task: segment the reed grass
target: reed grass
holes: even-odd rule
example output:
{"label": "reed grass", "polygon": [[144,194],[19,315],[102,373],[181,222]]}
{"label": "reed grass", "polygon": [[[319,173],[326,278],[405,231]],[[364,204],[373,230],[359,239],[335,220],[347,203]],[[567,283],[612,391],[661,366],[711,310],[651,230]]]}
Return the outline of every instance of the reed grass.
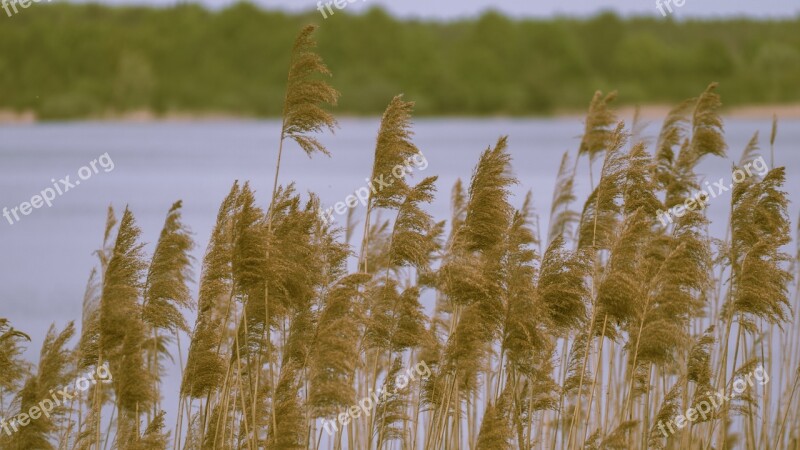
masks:
{"label": "reed grass", "polygon": [[[36,368],[20,357],[27,336],[0,318],[0,412],[10,418],[86,369],[108,363],[115,380],[109,388],[100,385],[17,433],[0,433],[3,449],[332,449],[735,449],[800,449],[800,322],[798,318],[800,255],[786,253],[791,237],[785,169],[778,166],[733,188],[726,237],[711,237],[704,211],[689,211],[664,228],[655,219],[657,211],[677,205],[700,186],[697,164],[704,159],[728,154],[714,85],[670,111],[653,148],[617,118],[612,106],[615,94],[597,93],[590,103],[584,136],[573,158],[564,154],[555,185],[546,240],[542,241],[530,194],[515,208],[510,188],[525,181],[517,179],[505,136],[483,152],[468,183],[453,186],[450,224],[438,222],[425,210],[436,194],[436,176],[370,193],[359,251],[349,244],[355,220],[349,215],[346,230],[332,227],[318,215],[319,200],[313,193],[304,199],[293,183],[279,184],[280,158],[289,139],[308,154],[329,154],[314,134],[336,125],[326,105],[334,105],[339,94],[327,84],[328,71],[315,49],[312,26],[298,36],[291,62],[273,191],[265,210],[247,183],[235,183],[222,203],[200,269],[198,298],[191,293],[194,237],[181,219],[181,202],[173,204],[152,255],[147,256],[133,212],[126,207],[119,221],[110,207],[97,263],[87,284],[80,336],[74,348],[69,347],[75,327],[49,331]],[[420,151],[413,142],[412,104],[398,95],[387,105],[376,141],[372,178],[380,177]],[[664,437],[660,429],[711,391],[730,392],[733,381],[762,364],[773,382]],[[183,381],[179,393],[164,392],[161,380],[175,344]],[[591,193],[577,212],[576,179],[580,162],[589,163]],[[370,409],[342,424],[340,416],[381,386],[385,392]],[[431,375],[395,390],[404,369],[424,361]],[[176,394],[180,400],[174,427],[166,423],[161,397]],[[757,134],[745,149],[741,162],[759,154]],[[181,333],[190,336],[186,358],[180,352]],[[323,431],[323,421],[339,423],[333,436]],[[430,316],[422,305],[425,296],[436,299]],[[770,135],[770,155],[774,154],[777,124]],[[594,161],[602,166],[596,181],[591,168]]]}

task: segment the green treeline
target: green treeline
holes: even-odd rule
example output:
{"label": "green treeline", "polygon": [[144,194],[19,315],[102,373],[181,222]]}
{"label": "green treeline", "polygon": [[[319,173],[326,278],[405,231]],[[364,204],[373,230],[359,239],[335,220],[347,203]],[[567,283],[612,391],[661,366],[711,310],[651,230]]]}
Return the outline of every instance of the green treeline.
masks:
{"label": "green treeline", "polygon": [[728,105],[800,102],[800,18],[781,21],[728,20],[679,22],[649,18],[623,19],[609,13],[586,19],[514,20],[493,12],[478,18],[445,23],[399,20],[376,8],[358,16],[340,12],[324,21],[317,11],[296,15],[264,10],[244,2],[217,12],[188,4],[167,8],[129,7],[38,3],[9,18],[0,10],[0,109],[35,112],[40,118],[78,118],[145,109],[158,113],[213,112],[263,116],[280,116],[290,47],[298,28],[311,21],[320,24],[319,50],[336,76],[330,82],[343,93],[337,113],[378,114],[398,91],[417,102],[417,111],[424,115],[547,114],[557,110],[582,108],[596,89],[621,91],[621,103],[672,103],[691,96],[712,81],[719,81]]}

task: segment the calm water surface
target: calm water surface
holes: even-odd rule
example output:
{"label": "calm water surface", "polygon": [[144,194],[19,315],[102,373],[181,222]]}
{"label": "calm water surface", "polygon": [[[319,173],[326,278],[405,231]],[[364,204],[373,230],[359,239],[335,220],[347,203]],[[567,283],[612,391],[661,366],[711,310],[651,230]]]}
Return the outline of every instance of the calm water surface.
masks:
{"label": "calm water surface", "polygon": [[[194,232],[198,246],[194,255],[201,260],[219,204],[235,180],[250,181],[262,205],[267,205],[272,182],[280,123],[273,121],[249,121],[245,122],[138,124],[91,123],[0,126],[0,207],[16,207],[66,175],[76,181],[78,169],[107,152],[114,164],[112,172],[101,171],[53,201],[52,207],[37,209],[13,226],[0,217],[0,317],[8,317],[15,326],[33,336],[27,356],[34,360],[48,326],[54,322],[60,327],[81,317],[81,303],[86,280],[97,259],[91,253],[101,245],[107,205],[113,205],[119,214],[129,204],[141,228],[151,253],[169,207],[176,199],[184,200],[184,219]],[[438,196],[430,209],[439,220],[448,218],[450,189],[458,177],[468,180],[481,152],[503,135],[508,135],[514,170],[521,182],[515,192],[515,204],[520,205],[526,190],[533,190],[536,209],[542,212],[542,228],[546,228],[554,181],[563,152],[576,150],[583,124],[577,119],[417,120],[415,140],[430,164],[414,178],[438,174]],[[315,156],[312,160],[292,144],[286,149],[280,183],[296,182],[299,192],[318,192],[325,206],[331,206],[364,184],[370,172],[378,119],[343,119],[335,136],[322,137],[333,157]],[[775,163],[787,167],[792,216],[795,228],[800,196],[800,120],[780,123]],[[726,133],[733,159],[706,159],[700,169],[713,182],[724,176],[729,181],[729,169],[755,131],[769,137],[770,120],[727,120]],[[724,193],[709,206],[713,232],[722,237],[730,196]],[[589,188],[588,163],[583,159],[576,182],[581,204]],[[173,371],[165,390],[167,409],[176,397],[177,378]],[[652,123],[645,132],[654,137],[661,123]],[[356,217],[363,217],[363,208],[358,206]]]}

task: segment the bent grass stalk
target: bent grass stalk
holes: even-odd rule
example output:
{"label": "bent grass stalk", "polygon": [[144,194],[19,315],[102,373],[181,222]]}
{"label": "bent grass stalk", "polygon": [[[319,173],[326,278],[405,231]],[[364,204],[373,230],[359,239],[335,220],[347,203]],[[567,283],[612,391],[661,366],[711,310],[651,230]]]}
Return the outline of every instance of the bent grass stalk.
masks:
{"label": "bent grass stalk", "polygon": [[[508,268],[509,252],[503,247],[512,228],[510,187],[515,181],[504,138],[477,163],[462,222],[455,213],[450,239],[441,243],[431,219],[416,204],[421,184],[368,194],[364,231],[357,254],[339,235],[312,218],[312,243],[298,251],[293,239],[279,239],[284,227],[297,227],[309,214],[291,188],[278,185],[285,143],[291,139],[308,154],[328,152],[311,134],[335,125],[333,117],[319,106],[334,104],[338,94],[318,76],[330,75],[314,49],[309,27],[297,38],[288,78],[272,191],[266,211],[253,207],[248,187],[231,196],[236,206],[224,210],[203,264],[203,291],[186,363],[179,343],[186,309],[196,300],[183,298],[183,268],[161,263],[184,261],[189,249],[167,245],[146,260],[132,213],[126,210],[112,246],[111,215],[100,255],[100,328],[93,334],[86,316],[79,349],[50,366],[43,356],[37,378],[20,358],[25,338],[0,318],[0,412],[7,417],[32,400],[24,387],[49,380],[43,370],[58,367],[52,374],[66,374],[68,367],[110,361],[120,380],[104,391],[99,387],[56,413],[58,426],[31,427],[14,437],[0,434],[0,448],[29,448],[48,441],[58,448],[163,450],[171,443],[160,421],[160,362],[167,355],[159,345],[171,336],[178,336],[178,367],[183,379],[171,447],[192,450],[306,448],[555,449],[560,438],[563,448],[726,448],[739,429],[744,448],[796,448],[800,320],[788,320],[798,305],[797,284],[794,285],[781,247],[788,243],[787,194],[781,191],[786,175],[780,167],[732,192],[730,223],[709,284],[682,284],[661,271],[678,270],[665,264],[668,251],[655,269],[638,265],[634,276],[645,295],[635,309],[609,312],[603,284],[619,251],[610,239],[621,234],[638,201],[649,195],[664,205],[693,190],[696,163],[706,155],[721,156],[725,147],[712,85],[692,103],[692,117],[671,116],[656,154],[648,156],[655,182],[636,186],[646,192],[634,196],[620,193],[638,181],[612,172],[614,164],[633,165],[629,155],[616,160],[619,145],[631,133],[619,125],[608,105],[614,95],[592,98],[585,136],[577,155],[588,155],[592,198],[588,199],[576,236],[567,236],[571,184],[579,157],[571,174],[563,159],[564,195],[554,196],[551,220],[560,215],[559,227],[547,233],[548,240],[557,235],[576,247],[574,251],[591,251],[580,280],[581,325],[557,327],[542,315],[523,318],[525,324],[542,330],[552,364],[539,366],[516,355],[503,339],[507,330],[501,316],[510,314],[508,289],[521,282],[498,268]],[[753,402],[743,407],[725,404],[718,415],[663,440],[649,431],[661,420],[661,406],[673,390],[675,406],[682,411],[708,388],[728,392],[728,366],[738,375],[740,359],[777,369],[775,385],[752,390]],[[324,294],[349,274],[322,254],[331,250],[323,238],[342,244],[361,277],[341,317],[348,319],[333,323],[353,326],[353,361],[325,360],[310,350],[302,332],[317,326],[329,298]],[[395,404],[378,403],[369,419],[341,426],[333,437],[317,431],[317,419],[328,417],[354,400],[344,397],[368,395],[380,382],[392,382],[393,366],[428,357],[433,366],[431,379],[410,384]],[[388,105],[374,154],[371,177],[377,176],[411,151],[410,103],[397,97]],[[702,221],[649,230],[641,237],[656,258],[658,251],[692,248],[699,260],[712,247],[708,227]],[[670,338],[667,357],[654,356],[652,318],[661,303],[653,292],[660,289],[700,301],[697,309],[683,311],[679,321],[660,324]],[[406,289],[430,289],[442,310],[429,317],[416,315],[403,296]],[[709,325],[724,325],[715,331],[705,359],[690,361],[690,344],[684,344]],[[529,279],[532,304],[543,307],[545,282],[539,270]],[[535,240],[522,246],[533,267],[546,260]],[[385,227],[372,223],[379,210],[398,210]],[[596,181],[590,163],[604,151],[603,169]],[[516,336],[536,349],[536,333]],[[776,120],[770,137],[770,160],[774,160]],[[314,377],[314,366],[339,378]],[[303,271],[324,272],[327,275],[302,277]],[[181,233],[167,232],[161,236],[167,242]],[[155,306],[166,314],[145,314]],[[797,289],[790,305],[789,286]],[[172,280],[153,291],[159,280]],[[154,319],[170,317],[168,325]],[[560,291],[556,301],[571,293]],[[588,388],[588,406],[582,404]]]}

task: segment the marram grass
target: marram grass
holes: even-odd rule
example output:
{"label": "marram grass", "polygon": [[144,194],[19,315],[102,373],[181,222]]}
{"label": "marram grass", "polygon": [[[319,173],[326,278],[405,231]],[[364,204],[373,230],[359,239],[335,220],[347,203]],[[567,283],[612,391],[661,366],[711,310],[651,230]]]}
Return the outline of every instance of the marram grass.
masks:
{"label": "marram grass", "polygon": [[[352,216],[345,230],[332,227],[320,216],[317,196],[302,197],[294,183],[278,184],[283,142],[291,139],[310,156],[329,152],[313,135],[337,124],[328,109],[339,96],[324,80],[330,73],[314,49],[313,27],[306,27],[297,39],[291,59],[273,193],[261,206],[248,183],[235,183],[222,204],[202,262],[192,260],[193,237],[181,216],[181,201],[171,207],[153,254],[147,256],[133,212],[127,206],[120,218],[109,207],[106,232],[87,286],[79,337],[73,325],[49,331],[36,368],[21,358],[21,345],[29,338],[0,318],[0,415],[15,417],[81,372],[105,364],[115,376],[13,433],[0,429],[0,449],[104,449],[447,449],[800,449],[800,331],[797,278],[800,256],[786,253],[791,237],[784,169],[779,167],[737,185],[730,194],[730,217],[725,237],[711,237],[704,211],[688,211],[663,228],[655,218],[658,211],[677,205],[699,188],[698,161],[728,154],[715,85],[671,110],[653,147],[617,118],[611,105],[616,94],[597,93],[590,103],[585,133],[573,157],[563,155],[544,241],[529,196],[517,207],[510,189],[518,183],[504,136],[482,154],[468,183],[457,182],[452,191],[452,218],[438,222],[425,210],[436,194],[435,176],[410,184],[402,180],[369,196],[361,243],[351,247]],[[416,153],[411,120],[413,104],[398,96],[388,105],[377,136],[372,177],[379,176]],[[577,165],[597,161],[602,168],[582,205],[574,192]],[[165,392],[159,382],[169,366],[182,371],[180,392]],[[738,383],[760,369],[772,382],[752,385],[743,395],[732,397]],[[176,424],[166,423],[161,399],[177,394]],[[712,392],[729,399],[697,417]],[[756,136],[744,151],[743,161],[759,153]],[[436,300],[429,316],[420,299],[425,293]],[[423,378],[404,369],[423,365],[429,370]],[[350,260],[358,260],[356,272],[347,272]],[[193,282],[200,284],[197,299],[191,296]],[[770,155],[777,136],[773,125]]]}

